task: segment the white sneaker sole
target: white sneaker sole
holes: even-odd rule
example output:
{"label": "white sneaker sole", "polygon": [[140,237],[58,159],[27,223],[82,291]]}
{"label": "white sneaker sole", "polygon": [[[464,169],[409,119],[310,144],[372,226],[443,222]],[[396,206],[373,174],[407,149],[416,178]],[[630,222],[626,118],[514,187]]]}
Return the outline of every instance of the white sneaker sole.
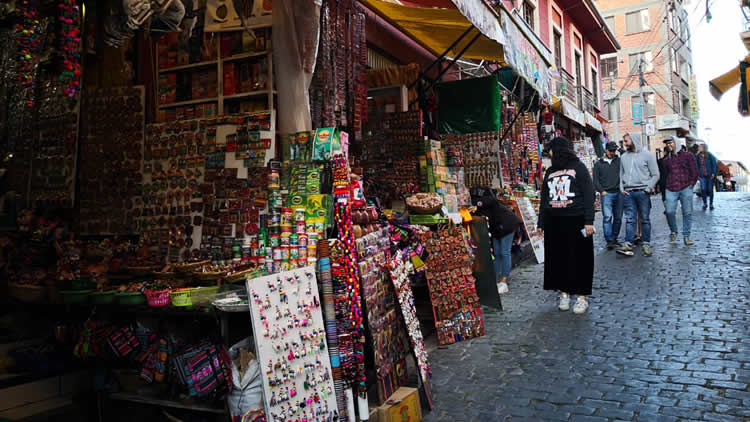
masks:
{"label": "white sneaker sole", "polygon": [[498,293],[502,295],[502,294],[506,294],[509,292],[509,288],[507,284],[508,283],[498,283]]}

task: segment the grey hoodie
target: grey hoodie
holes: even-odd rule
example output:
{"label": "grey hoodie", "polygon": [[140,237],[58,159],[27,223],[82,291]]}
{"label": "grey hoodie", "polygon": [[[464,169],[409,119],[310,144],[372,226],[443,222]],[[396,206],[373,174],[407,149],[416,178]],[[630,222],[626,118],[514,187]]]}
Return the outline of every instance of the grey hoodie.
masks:
{"label": "grey hoodie", "polygon": [[656,158],[654,154],[643,149],[641,141],[641,135],[637,133],[628,133],[635,147],[635,152],[626,151],[621,157],[620,178],[620,191],[626,191],[639,189],[646,190],[653,189],[658,182],[660,175]]}

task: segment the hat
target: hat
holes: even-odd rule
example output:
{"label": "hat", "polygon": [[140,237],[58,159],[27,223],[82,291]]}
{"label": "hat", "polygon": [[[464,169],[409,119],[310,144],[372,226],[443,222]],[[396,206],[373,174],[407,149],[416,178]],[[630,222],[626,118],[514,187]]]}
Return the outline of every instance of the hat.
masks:
{"label": "hat", "polygon": [[612,151],[616,151],[618,150],[618,146],[617,143],[613,142],[608,142],[606,145],[606,150]]}
{"label": "hat", "polygon": [[673,142],[677,143],[674,137],[672,136],[667,136],[663,141],[663,143]]}

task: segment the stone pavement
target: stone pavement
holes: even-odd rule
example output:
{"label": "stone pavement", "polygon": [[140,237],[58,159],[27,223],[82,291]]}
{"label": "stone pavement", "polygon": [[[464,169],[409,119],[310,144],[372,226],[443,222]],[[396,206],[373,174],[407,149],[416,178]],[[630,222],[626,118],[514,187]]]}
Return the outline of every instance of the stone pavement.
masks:
{"label": "stone pavement", "polygon": [[717,193],[716,210],[703,212],[696,198],[693,229],[694,247],[668,244],[669,231],[660,198],[654,197],[652,214],[654,257],[625,257],[603,250],[598,240],[594,289],[588,312],[581,316],[557,310],[555,294],[542,290],[543,266],[529,265],[513,271],[509,294],[503,297],[504,312],[485,309],[486,337],[430,351],[435,409],[425,413],[424,421],[573,421],[592,422],[625,421],[750,421],[750,194]]}

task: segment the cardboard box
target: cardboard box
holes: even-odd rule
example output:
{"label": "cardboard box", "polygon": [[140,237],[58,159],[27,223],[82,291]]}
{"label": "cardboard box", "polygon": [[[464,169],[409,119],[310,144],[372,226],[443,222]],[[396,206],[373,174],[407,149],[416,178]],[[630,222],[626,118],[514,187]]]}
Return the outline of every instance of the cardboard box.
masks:
{"label": "cardboard box", "polygon": [[414,388],[400,387],[382,406],[378,407],[378,422],[403,422],[401,421],[417,422],[421,422],[421,410],[418,390]]}

